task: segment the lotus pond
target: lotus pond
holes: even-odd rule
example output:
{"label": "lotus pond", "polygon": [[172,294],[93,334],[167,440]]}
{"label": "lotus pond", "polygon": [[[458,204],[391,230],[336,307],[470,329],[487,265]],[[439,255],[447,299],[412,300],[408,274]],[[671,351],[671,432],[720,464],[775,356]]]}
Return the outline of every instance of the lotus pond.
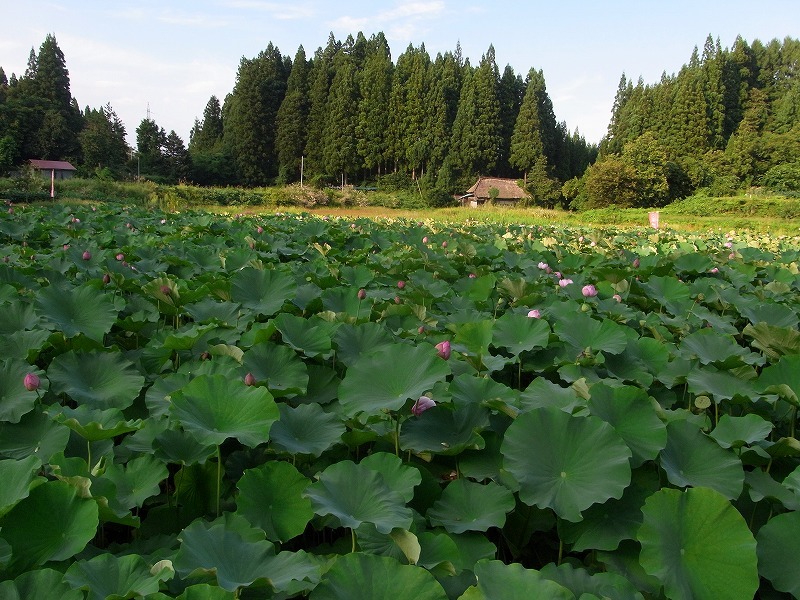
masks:
{"label": "lotus pond", "polygon": [[699,235],[672,231],[592,229],[332,218],[281,214],[226,218],[206,213],[164,214],[114,206],[15,206],[0,218],[0,597],[9,599],[222,598],[421,600],[648,598],[740,599],[800,597],[800,445],[796,433],[800,390],[800,239],[722,232]]}

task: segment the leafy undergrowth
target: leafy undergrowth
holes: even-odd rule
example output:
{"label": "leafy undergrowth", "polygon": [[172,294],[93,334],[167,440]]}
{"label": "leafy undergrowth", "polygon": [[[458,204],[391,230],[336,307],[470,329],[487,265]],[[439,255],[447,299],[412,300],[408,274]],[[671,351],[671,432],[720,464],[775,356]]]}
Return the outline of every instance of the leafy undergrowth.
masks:
{"label": "leafy undergrowth", "polygon": [[584,230],[549,227],[329,218],[283,214],[230,218],[198,213],[174,214],[88,205],[16,207],[0,218],[0,598],[272,598],[429,600],[503,598],[760,598],[800,597],[800,512],[800,443],[796,438],[800,369],[799,239],[644,230]]}

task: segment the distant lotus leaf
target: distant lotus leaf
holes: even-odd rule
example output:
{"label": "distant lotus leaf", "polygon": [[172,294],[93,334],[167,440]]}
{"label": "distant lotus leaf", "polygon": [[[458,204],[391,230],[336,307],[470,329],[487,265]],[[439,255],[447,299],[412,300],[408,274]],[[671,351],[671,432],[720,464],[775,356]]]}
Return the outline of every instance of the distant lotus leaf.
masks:
{"label": "distant lotus leaf", "polygon": [[242,363],[244,373],[250,372],[256,378],[256,383],[265,385],[274,397],[290,397],[305,393],[308,385],[308,372],[305,364],[300,358],[295,351],[287,346],[275,344],[271,342],[262,342],[253,346],[244,353]]}
{"label": "distant lotus leaf", "polygon": [[188,587],[178,596],[176,600],[236,600],[236,596],[233,592],[226,590],[214,585],[204,584],[196,584]]}
{"label": "distant lotus leaf", "polygon": [[143,376],[139,374],[133,364],[123,358],[121,353],[103,352],[78,353],[72,350],[54,358],[48,370],[48,377],[51,383],[51,391],[57,394],[65,393],[79,404],[99,409],[116,408],[122,410],[132,405],[144,386],[145,381]]}
{"label": "distant lotus leaf", "polygon": [[712,366],[708,366],[691,370],[686,378],[689,391],[697,395],[706,394],[713,395],[716,404],[725,399],[729,400],[736,396],[741,396],[752,399],[756,394],[753,383],[738,377],[730,372],[717,370]]}
{"label": "distant lotus leaf", "polygon": [[50,561],[59,561],[69,559],[82,550],[95,535],[99,521],[97,504],[94,500],[81,498],[77,489],[66,482],[50,481],[33,488],[28,496],[15,505],[0,521],[2,536],[13,548],[12,560],[7,570],[9,574],[19,573]]}
{"label": "distant lotus leaf", "polygon": [[280,418],[272,427],[269,434],[273,448],[292,454],[304,454],[314,456],[318,456],[335,444],[341,442],[341,436],[346,432],[346,427],[340,418],[335,414],[326,412],[317,404],[305,404],[294,408],[284,403],[279,404]]}
{"label": "distant lotus leaf", "polygon": [[89,560],[83,560],[73,563],[64,575],[64,580],[74,588],[88,590],[88,600],[104,600],[111,597],[126,598],[144,596],[158,592],[160,582],[172,579],[174,572],[170,566],[165,566],[153,573],[149,564],[141,556],[134,554],[119,557],[112,554],[101,554]]}
{"label": "distant lotus leaf", "polygon": [[37,456],[29,456],[21,460],[8,459],[0,461],[0,481],[4,482],[0,490],[0,517],[4,514],[19,501],[29,496],[32,482],[37,481],[45,481],[37,476],[37,472],[42,463]]}
{"label": "distant lotus leaf", "polygon": [[73,589],[65,582],[63,573],[49,568],[25,572],[12,581],[8,580],[0,583],[0,596],[6,600],[27,600],[31,599],[42,600],[85,600],[85,595],[81,590]]}
{"label": "distant lotus leaf", "polygon": [[295,292],[296,284],[293,278],[283,272],[275,270],[264,270],[247,267],[236,272],[231,278],[231,298],[245,307],[265,316],[270,316],[278,312],[287,300],[291,300]]}
{"label": "distant lotus leaf", "polygon": [[437,407],[426,411],[418,417],[405,420],[401,426],[400,437],[400,447],[404,450],[411,450],[418,453],[427,452],[445,455],[456,455],[467,449],[480,449],[484,447],[484,441],[479,432],[489,426],[489,409],[473,404],[451,410],[446,407]]}
{"label": "distant lotus leaf", "polygon": [[787,566],[787,557],[797,557],[800,552],[800,512],[794,511],[773,516],[758,532],[757,537],[758,570],[760,575],[768,579],[776,590],[792,594],[796,598],[800,597],[800,570]]}
{"label": "distant lotus leaf", "polygon": [[245,539],[239,532],[229,529],[225,522],[207,523],[201,520],[196,520],[178,535],[181,545],[174,561],[175,570],[183,577],[201,574],[210,574],[216,576],[217,583],[221,588],[233,592],[249,586],[258,580],[266,580],[270,573],[269,562],[275,555],[275,546],[267,540]]}
{"label": "distant lotus leaf", "polygon": [[572,600],[576,597],[567,589],[552,580],[544,578],[539,571],[524,568],[520,563],[506,564],[498,560],[484,560],[475,564],[474,571],[477,581],[477,586],[469,588],[460,596],[458,600],[493,600],[501,598],[505,600]]}
{"label": "distant lotus leaf", "polygon": [[406,506],[404,498],[388,486],[381,474],[367,467],[355,464],[350,461],[341,461],[326,468],[319,476],[319,481],[313,483],[305,490],[305,495],[311,499],[315,513],[321,516],[330,515],[336,517],[343,527],[355,529],[363,523],[371,523],[382,533],[389,533],[393,528],[409,529],[412,521],[411,509]]}
{"label": "distant lotus leaf", "polygon": [[[0,422],[17,423],[27,413],[33,410],[38,394],[42,394],[46,389],[44,374],[24,361],[17,359],[8,359],[0,362]],[[24,384],[24,380],[27,373],[37,374],[42,382],[42,389],[29,391]]]}
{"label": "distant lotus leaf", "polygon": [[800,332],[793,328],[781,327],[776,327],[763,322],[754,325],[748,324],[742,331],[743,335],[753,339],[752,345],[763,351],[771,361],[777,361],[780,356],[791,354],[800,354]]}
{"label": "distant lotus leaf", "polygon": [[714,262],[707,254],[696,252],[691,252],[677,257],[672,264],[676,273],[681,273],[700,274],[708,272],[714,266]]}
{"label": "distant lotus leaf", "polygon": [[773,424],[758,415],[750,413],[740,417],[736,417],[725,414],[721,416],[715,428],[711,431],[710,435],[722,448],[738,447],[767,439],[773,428]]}
{"label": "distant lotus leaf", "polygon": [[95,341],[102,342],[104,337],[111,329],[117,319],[119,309],[115,305],[111,295],[98,291],[95,287],[87,286],[65,290],[52,285],[41,290],[37,297],[37,310],[46,320],[50,321],[55,329],[63,332],[66,338],[71,338],[81,333]]}
{"label": "distant lotus leaf", "polygon": [[396,455],[385,452],[375,452],[361,460],[359,465],[380,473],[391,490],[400,494],[406,503],[410,503],[414,496],[414,490],[422,481],[422,476],[418,468],[405,464],[403,460]]}
{"label": "distant lotus leaf", "polygon": [[[800,355],[783,356],[778,362],[764,369],[761,374],[758,380],[758,384],[761,389],[765,389],[775,386],[785,385],[789,387],[794,395],[793,400],[793,404],[800,405]],[[785,398],[790,401],[793,398]]]}
{"label": "distant lotus leaf", "polygon": [[294,350],[301,352],[305,355],[311,357],[321,356],[326,357],[331,353],[331,337],[337,325],[329,323],[318,318],[314,320],[304,318],[286,313],[281,313],[275,317],[273,321],[282,338],[283,342]]}
{"label": "distant lotus leaf", "polygon": [[642,285],[648,296],[656,301],[667,309],[672,315],[682,315],[686,313],[686,309],[691,305],[690,290],[688,286],[673,276],[651,276],[647,282]]}
{"label": "distant lotus leaf", "polygon": [[316,588],[310,593],[310,600],[344,600],[356,598],[368,598],[372,600],[447,600],[447,596],[443,588],[427,570],[416,566],[404,565],[391,558],[361,553],[352,553],[339,557]]}
{"label": "distant lotus leaf", "polygon": [[507,348],[512,355],[519,356],[522,352],[531,350],[536,347],[547,347],[550,331],[549,324],[545,320],[530,318],[522,314],[507,312],[496,320],[493,327],[492,340],[493,345]]}
{"label": "distant lotus leaf", "polygon": [[221,445],[226,439],[233,438],[247,446],[254,447],[269,440],[269,431],[272,425],[279,417],[278,408],[269,392],[263,387],[246,386],[241,380],[231,380],[223,375],[201,375],[173,394],[170,410],[174,417],[203,444]]}
{"label": "distant lotus leaf", "polygon": [[346,416],[354,416],[360,412],[375,414],[385,410],[397,410],[403,406],[408,399],[416,399],[431,389],[436,382],[444,380],[450,373],[448,363],[438,357],[434,348],[427,344],[416,346],[399,344],[383,348],[362,358],[347,370],[339,389],[339,401]]}
{"label": "distant lotus leaf", "polygon": [[631,476],[630,461],[631,451],[610,425],[595,417],[576,417],[552,407],[543,407],[520,414],[507,429],[501,449],[505,467],[520,484],[519,496],[524,503],[542,508],[550,507],[562,518],[575,522],[581,519],[581,512],[594,504],[604,502],[611,498],[619,499],[630,482]]}
{"label": "distant lotus leaf", "polygon": [[235,302],[220,302],[210,298],[205,298],[201,301],[184,306],[184,310],[193,318],[196,323],[216,322],[231,326],[235,326],[240,317],[242,312],[240,304]]}
{"label": "distant lotus leaf", "polygon": [[69,407],[60,407],[51,410],[59,410],[53,415],[54,420],[68,427],[90,442],[114,438],[120,435],[140,429],[145,425],[141,419],[127,421],[121,410],[114,408],[104,410],[96,409],[83,405],[74,409]]}
{"label": "distant lotus leaf", "polygon": [[649,460],[653,460],[666,445],[667,441],[666,427],[657,414],[646,393],[640,388],[625,386],[613,388],[602,383],[597,383],[590,388],[591,397],[588,404],[590,412],[611,425],[632,451],[632,467],[637,467]]}
{"label": "distant lotus leaf", "polygon": [[765,323],[771,326],[783,328],[796,328],[800,319],[796,311],[788,306],[769,301],[765,301],[749,306],[743,306],[738,309],[741,314],[749,320],[754,325]]}
{"label": "distant lotus leaf", "polygon": [[599,321],[582,313],[577,313],[568,321],[559,321],[554,324],[554,333],[563,341],[569,345],[576,355],[587,348],[610,354],[618,354],[624,351],[628,342],[624,329],[613,321],[606,319]]}
{"label": "distant lotus leaf", "polygon": [[308,523],[314,515],[311,501],[302,494],[311,482],[288,462],[270,461],[256,468],[246,470],[238,483],[237,512],[246,518],[251,524],[264,530],[268,539],[278,542],[285,542],[303,533]]}
{"label": "distant lotus leaf", "polygon": [[512,492],[506,488],[492,482],[481,484],[461,478],[449,483],[440,497],[427,512],[427,517],[433,526],[443,526],[448,532],[457,534],[467,531],[486,531],[492,527],[503,527],[507,514],[514,509],[515,501]]}
{"label": "distant lotus leaf", "polygon": [[695,332],[683,338],[680,345],[681,352],[688,358],[697,357],[702,364],[715,363],[719,365],[725,363],[731,366],[737,366],[741,364],[760,365],[764,363],[763,357],[738,344],[733,336],[723,335],[710,329],[704,329]]}
{"label": "distant lotus leaf", "polygon": [[737,600],[743,598],[753,598],[759,586],[756,550],[756,542],[743,517],[724,496],[709,488],[699,487],[683,491],[664,488],[650,496],[642,509],[643,523],[636,537],[641,545],[640,562],[645,571],[659,579],[668,598],[675,600],[690,598],[697,600]]}
{"label": "distant lotus leaf", "polygon": [[70,430],[66,427],[55,422],[43,412],[36,410],[24,415],[18,423],[0,422],[0,455],[11,458],[22,459],[34,454],[45,464],[53,455],[62,451],[66,448],[70,435]]}
{"label": "distant lotus leaf", "polygon": [[737,498],[743,489],[744,473],[741,461],[734,452],[722,448],[710,438],[701,432],[698,427],[687,421],[680,420],[671,422],[667,426],[667,444],[660,456],[660,463],[671,483],[679,487],[700,486],[712,488],[730,500]]}
{"label": "distant lotus leaf", "polygon": [[555,582],[572,592],[576,598],[586,599],[590,597],[606,600],[644,600],[644,596],[625,578],[615,573],[590,573],[584,568],[565,563],[557,566],[553,563],[549,563],[540,569],[540,575],[544,578]]}

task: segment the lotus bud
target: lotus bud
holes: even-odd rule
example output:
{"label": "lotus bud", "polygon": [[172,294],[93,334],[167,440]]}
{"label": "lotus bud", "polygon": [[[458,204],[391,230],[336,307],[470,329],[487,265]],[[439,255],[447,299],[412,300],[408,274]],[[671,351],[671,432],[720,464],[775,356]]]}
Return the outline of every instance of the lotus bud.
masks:
{"label": "lotus bud", "polygon": [[395,296],[394,300],[395,304],[400,304],[402,301],[400,297],[399,296]]}
{"label": "lotus bud", "polygon": [[450,359],[451,351],[450,341],[446,340],[439,343],[435,346],[437,350],[438,356],[446,360]]}
{"label": "lotus bud", "polygon": [[470,273],[468,277],[471,279],[474,279],[478,276],[474,273]]}
{"label": "lotus bud", "polygon": [[423,334],[425,331],[425,330],[424,326],[419,326],[418,328],[418,332],[419,334]]}
{"label": "lotus bud", "polygon": [[262,234],[264,231],[263,227],[259,226],[257,228],[257,232],[258,234]]}
{"label": "lotus bud", "polygon": [[29,391],[34,391],[38,389],[40,385],[40,379],[36,374],[32,373],[27,373],[24,378],[23,383],[25,388]]}
{"label": "lotus bud", "polygon": [[105,273],[102,278],[102,281],[104,285],[106,285],[110,283],[111,279],[109,274],[107,273]]}
{"label": "lotus bud", "polygon": [[366,292],[364,288],[362,288],[358,290],[357,296],[359,300],[362,300],[366,298]]}
{"label": "lotus bud", "polygon": [[534,318],[538,319],[541,318],[541,314],[539,310],[537,309],[531,309],[526,315],[530,318]]}
{"label": "lotus bud", "polygon": [[82,257],[83,260],[86,261],[90,260],[92,255],[91,254],[88,250],[87,250],[83,252]]}
{"label": "lotus bud", "polygon": [[427,244],[429,242],[429,238],[426,236],[422,238],[422,242],[423,244]]}
{"label": "lotus bud", "polygon": [[585,297],[592,297],[597,296],[597,290],[595,286],[591,284],[587,284],[582,289],[582,295]]}
{"label": "lotus bud", "polygon": [[123,253],[118,253],[115,258],[116,258],[117,261],[124,261],[124,257],[125,258]]}
{"label": "lotus bud", "polygon": [[441,245],[442,248],[447,248],[447,244],[448,245],[446,241],[443,241]]}
{"label": "lotus bud", "polygon": [[638,257],[634,259],[632,263],[633,268],[639,268],[640,264],[640,261]]}
{"label": "lotus bud", "polygon": [[401,280],[400,279],[397,283],[397,287],[400,289],[404,289],[405,285],[405,281]]}
{"label": "lotus bud", "polygon": [[244,378],[244,384],[248,386],[252,386],[256,385],[256,379],[254,375],[250,372],[248,372]]}
{"label": "lotus bud", "polygon": [[559,286],[563,288],[573,283],[574,282],[570,279],[566,278],[558,280]]}
{"label": "lotus bud", "polygon": [[416,416],[420,415],[427,410],[436,406],[436,402],[429,397],[425,396],[421,396],[414,404],[411,409],[412,414]]}
{"label": "lotus bud", "polygon": [[615,294],[611,297],[618,302],[618,303],[622,301],[622,297],[618,294]]}

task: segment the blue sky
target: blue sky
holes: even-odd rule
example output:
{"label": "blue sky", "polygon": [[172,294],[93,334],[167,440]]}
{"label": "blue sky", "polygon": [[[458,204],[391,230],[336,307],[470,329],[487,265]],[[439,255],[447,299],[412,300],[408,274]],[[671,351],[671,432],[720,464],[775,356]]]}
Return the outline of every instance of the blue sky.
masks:
{"label": "blue sky", "polygon": [[729,48],[738,34],[748,41],[800,36],[800,11],[795,0],[660,0],[574,0],[513,2],[509,0],[341,1],[299,0],[288,2],[257,0],[139,0],[135,2],[66,0],[21,1],[0,0],[3,29],[0,39],[0,63],[7,75],[24,73],[30,48],[38,49],[48,33],[54,34],[65,56],[71,79],[71,91],[81,106],[99,107],[109,102],[126,125],[129,141],[135,142],[135,130],[150,108],[152,118],[167,131],[174,130],[188,143],[189,130],[213,93],[222,100],[233,88],[240,58],[253,58],[271,42],[292,58],[301,43],[310,57],[318,46],[325,45],[330,31],[341,40],[362,30],[367,37],[382,30],[389,41],[394,61],[409,45],[424,43],[431,56],[462,46],[463,55],[476,64],[492,42],[500,71],[508,64],[524,77],[530,68],[542,69],[557,118],[578,131],[590,142],[598,142],[606,131],[615,92],[622,73],[635,80],[641,75],[646,83],[657,82],[663,71],[672,74],[688,61],[694,46],[701,48],[709,33]]}

